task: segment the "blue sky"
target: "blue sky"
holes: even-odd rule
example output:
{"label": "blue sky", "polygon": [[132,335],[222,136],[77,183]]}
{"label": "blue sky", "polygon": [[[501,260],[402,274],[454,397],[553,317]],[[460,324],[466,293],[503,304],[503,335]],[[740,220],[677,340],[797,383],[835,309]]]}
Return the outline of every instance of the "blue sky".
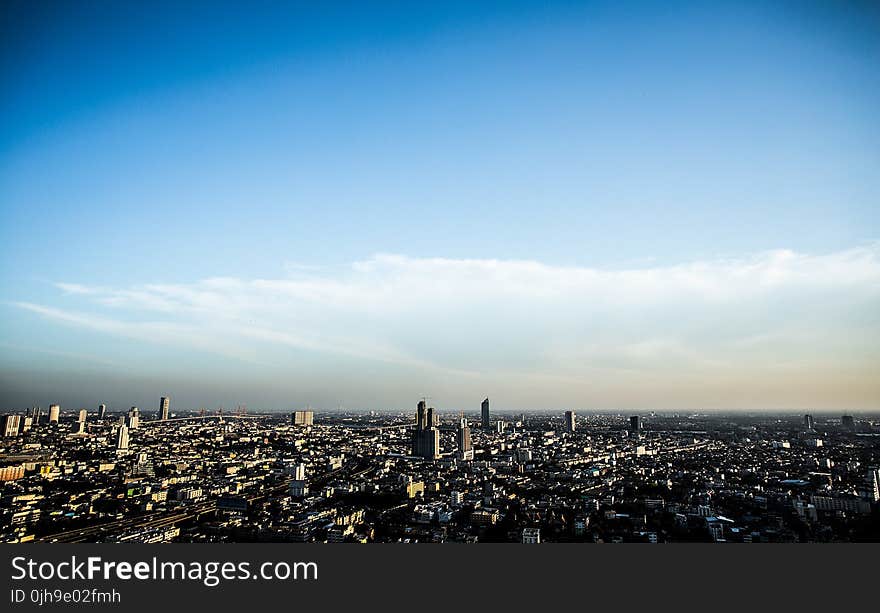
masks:
{"label": "blue sky", "polygon": [[880,404],[880,253],[877,242],[880,183],[880,17],[868,4],[583,2],[387,4],[177,3],[162,7],[104,2],[46,5],[16,2],[4,5],[0,51],[0,369],[0,405],[154,404],[167,393],[181,406],[227,405],[401,408],[428,392],[441,407],[468,408],[487,394],[509,408],[877,408]]}

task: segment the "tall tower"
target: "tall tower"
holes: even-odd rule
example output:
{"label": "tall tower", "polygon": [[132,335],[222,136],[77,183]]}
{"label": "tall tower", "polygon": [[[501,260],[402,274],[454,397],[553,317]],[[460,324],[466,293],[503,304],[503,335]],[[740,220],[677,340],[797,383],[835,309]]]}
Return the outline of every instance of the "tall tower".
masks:
{"label": "tall tower", "polygon": [[169,419],[170,397],[160,397],[159,419],[164,421]]}
{"label": "tall tower", "polygon": [[121,425],[118,430],[117,435],[116,447],[117,451],[127,450],[129,446],[129,430],[127,426]]}
{"label": "tall tower", "polygon": [[106,404],[100,404],[98,408],[98,418],[99,420],[103,420],[105,418],[106,414]]}
{"label": "tall tower", "polygon": [[49,423],[58,423],[60,416],[60,406],[57,404],[51,404],[49,407]]}
{"label": "tall tower", "polygon": [[575,432],[576,426],[576,417],[574,411],[569,410],[565,412],[565,427],[566,431],[571,433]]}
{"label": "tall tower", "polygon": [[639,439],[641,436],[641,429],[642,425],[640,416],[636,415],[630,417],[630,422],[629,433],[631,438],[635,439]]}
{"label": "tall tower", "polygon": [[804,428],[809,431],[814,429],[814,420],[812,415],[806,414],[804,417]]}
{"label": "tall tower", "polygon": [[427,416],[426,401],[422,400],[418,402],[417,408],[416,421],[417,430],[421,430],[427,427]]}
{"label": "tall tower", "polygon": [[470,429],[468,425],[467,418],[460,418],[457,434],[458,457],[462,460],[472,460],[474,457],[474,452],[472,446]]}
{"label": "tall tower", "polygon": [[433,422],[434,416],[434,408],[426,408],[424,400],[418,403],[416,418],[416,426],[413,432],[412,443],[412,455],[421,457],[427,459],[434,459],[440,456],[439,445],[440,433],[438,428],[435,427]]}
{"label": "tall tower", "polygon": [[490,426],[489,400],[487,396],[483,401],[481,405],[481,426],[484,430],[488,430]]}

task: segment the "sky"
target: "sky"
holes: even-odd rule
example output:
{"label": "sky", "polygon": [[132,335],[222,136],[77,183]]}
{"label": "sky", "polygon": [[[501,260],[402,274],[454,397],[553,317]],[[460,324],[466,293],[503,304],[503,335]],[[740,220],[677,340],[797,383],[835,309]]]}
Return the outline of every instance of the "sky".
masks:
{"label": "sky", "polygon": [[763,2],[121,3],[106,1],[37,3],[9,0],[0,14],[0,411],[47,404],[154,408],[165,394],[177,409],[245,405],[250,409],[333,408],[410,409],[425,395],[440,409],[475,410],[486,395],[498,409],[880,410],[880,9],[868,2]]}

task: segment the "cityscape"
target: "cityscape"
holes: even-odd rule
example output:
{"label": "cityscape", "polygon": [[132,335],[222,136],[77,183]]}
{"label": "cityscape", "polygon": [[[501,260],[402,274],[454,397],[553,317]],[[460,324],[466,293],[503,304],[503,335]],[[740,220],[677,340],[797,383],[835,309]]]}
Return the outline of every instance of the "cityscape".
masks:
{"label": "cityscape", "polygon": [[242,406],[232,410],[177,410],[166,395],[151,409],[98,407],[71,411],[54,404],[3,415],[0,451],[0,541],[11,543],[133,542],[137,543],[194,542],[617,543],[713,542],[718,543],[813,542],[880,541],[880,416],[875,414],[559,411],[512,412],[494,409],[488,397],[468,411],[436,410],[424,398],[409,412],[295,410],[287,413],[255,413]]}
{"label": "cityscape", "polygon": [[[526,590],[543,600],[582,580],[629,607],[656,606],[682,578],[711,592],[690,603],[714,602],[726,581],[752,606],[764,581],[792,608],[791,594],[821,567],[826,584],[860,587],[876,565],[860,562],[843,546],[787,564],[781,554],[728,555],[732,544],[880,542],[880,2],[522,0],[499,2],[4,1],[0,3],[0,540],[14,557],[66,555],[66,549],[96,550],[126,568],[141,558],[213,556],[216,564],[311,556],[354,597],[393,581],[394,601],[422,607],[428,577],[463,577],[497,608]],[[475,544],[475,555],[409,551],[387,566],[378,546],[335,563],[324,543]],[[566,559],[563,544],[687,544],[683,565],[672,547]],[[277,601],[308,606],[308,590],[323,604],[336,595],[331,582],[293,592],[276,576]],[[247,576],[247,604],[271,601],[272,583]],[[303,547],[165,547],[201,543],[314,543]],[[53,589],[48,576],[10,584],[23,595]],[[140,586],[161,591],[164,602],[184,602],[167,582]],[[450,595],[449,607],[480,602],[465,591]],[[122,576],[117,586],[130,604],[139,592]],[[41,548],[69,542],[112,546]]]}

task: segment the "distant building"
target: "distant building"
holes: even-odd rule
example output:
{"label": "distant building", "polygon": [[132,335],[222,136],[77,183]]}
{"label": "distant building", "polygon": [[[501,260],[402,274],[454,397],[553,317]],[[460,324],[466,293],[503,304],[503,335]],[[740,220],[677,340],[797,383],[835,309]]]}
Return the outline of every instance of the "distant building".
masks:
{"label": "distant building", "polygon": [[642,422],[640,416],[636,415],[630,417],[629,434],[631,438],[638,439],[641,437]]}
{"label": "distant building", "polygon": [[486,430],[490,430],[490,416],[489,401],[488,397],[483,400],[481,407],[481,425],[482,429]]}
{"label": "distant building", "polygon": [[168,420],[169,416],[170,402],[170,397],[160,397],[159,415],[159,419],[164,421]]}
{"label": "distant building", "polygon": [[6,415],[3,419],[3,437],[13,437],[19,434],[21,423],[21,415]]}
{"label": "distant building", "polygon": [[565,427],[567,432],[575,432],[576,428],[576,417],[573,411],[570,410],[565,412]]}
{"label": "distant building", "polygon": [[295,498],[302,498],[308,494],[308,486],[306,480],[292,480],[290,484],[290,495]]}
{"label": "distant building", "polygon": [[412,437],[412,455],[428,459],[434,459],[440,456],[440,450],[439,446],[440,434],[439,430],[434,424],[434,408],[425,408],[425,401],[419,401],[416,414],[417,422]]}
{"label": "distant building", "polygon": [[540,528],[524,528],[522,532],[522,544],[538,544],[541,542],[540,537]]}
{"label": "distant building", "polygon": [[78,416],[78,422],[85,423],[87,419],[87,410],[83,408],[79,411]]}
{"label": "distant building", "polygon": [[458,458],[462,460],[472,460],[474,457],[474,452],[472,446],[470,429],[466,418],[460,418],[459,427],[457,433]]}
{"label": "distant building", "polygon": [[105,419],[106,415],[106,404],[100,404],[98,408],[98,419],[101,420]]}
{"label": "distant building", "polygon": [[856,427],[855,426],[855,422],[853,416],[849,415],[843,415],[841,418],[841,425],[843,429],[851,431],[855,431]]}
{"label": "distant building", "polygon": [[58,423],[60,416],[60,406],[57,404],[53,404],[49,406],[49,423]]}
{"label": "distant building", "polygon": [[117,431],[116,448],[119,451],[127,450],[129,447],[129,429],[126,425],[121,425]]}
{"label": "distant building", "polygon": [[814,420],[812,415],[808,414],[805,414],[803,420],[804,418],[804,428],[807,430],[813,430],[814,428]]}
{"label": "distant building", "polygon": [[139,429],[139,409],[134,406],[129,410],[126,422],[126,426],[130,429]]}
{"label": "distant building", "polygon": [[312,426],[314,418],[314,412],[310,410],[302,410],[293,412],[292,417],[292,424],[296,426]]}

